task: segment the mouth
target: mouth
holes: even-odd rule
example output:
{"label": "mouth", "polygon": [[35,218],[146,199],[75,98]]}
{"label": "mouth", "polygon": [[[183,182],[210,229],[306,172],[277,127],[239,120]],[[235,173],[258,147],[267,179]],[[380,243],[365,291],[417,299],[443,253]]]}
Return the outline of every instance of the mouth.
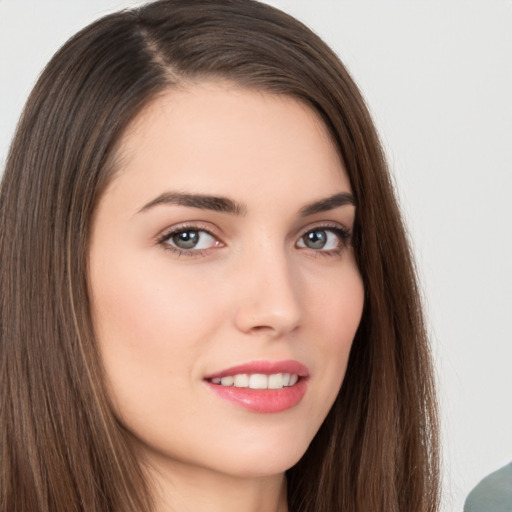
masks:
{"label": "mouth", "polygon": [[298,381],[300,377],[296,374],[284,373],[279,373],[267,375],[255,373],[256,374],[242,374],[230,375],[223,377],[215,377],[209,381],[213,384],[229,387],[233,386],[239,388],[260,389],[281,389],[295,385]]}
{"label": "mouth", "polygon": [[270,362],[266,361],[258,361],[226,369],[216,374],[207,376],[204,380],[207,385],[217,396],[245,409],[260,413],[273,413],[282,412],[295,406],[300,402],[306,393],[309,374],[307,367],[295,361]]}

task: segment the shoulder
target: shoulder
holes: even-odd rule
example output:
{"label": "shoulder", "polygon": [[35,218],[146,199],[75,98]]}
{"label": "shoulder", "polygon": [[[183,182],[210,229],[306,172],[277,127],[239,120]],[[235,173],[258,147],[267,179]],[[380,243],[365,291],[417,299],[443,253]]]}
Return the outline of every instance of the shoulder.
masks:
{"label": "shoulder", "polygon": [[464,512],[512,512],[512,462],[506,466],[492,473],[486,477],[471,491],[466,500],[464,507]]}

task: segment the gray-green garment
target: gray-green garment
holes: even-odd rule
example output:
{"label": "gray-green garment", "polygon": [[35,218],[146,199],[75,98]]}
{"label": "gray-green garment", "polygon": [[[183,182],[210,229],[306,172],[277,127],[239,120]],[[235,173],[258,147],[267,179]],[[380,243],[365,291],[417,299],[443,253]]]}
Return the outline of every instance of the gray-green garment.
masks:
{"label": "gray-green garment", "polygon": [[465,501],[464,512],[512,512],[512,462],[510,464],[491,474],[484,478],[470,493]]}

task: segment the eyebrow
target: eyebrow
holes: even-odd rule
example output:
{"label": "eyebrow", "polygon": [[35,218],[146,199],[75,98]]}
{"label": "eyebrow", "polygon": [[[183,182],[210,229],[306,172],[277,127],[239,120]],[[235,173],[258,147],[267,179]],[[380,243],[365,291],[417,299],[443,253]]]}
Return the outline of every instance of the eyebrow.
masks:
{"label": "eyebrow", "polygon": [[[138,212],[139,214],[159,205],[173,205],[189,207],[241,216],[247,214],[247,207],[243,204],[234,201],[228,198],[203,194],[197,194],[174,192],[165,192],[160,195],[142,207]],[[347,205],[355,206],[355,201],[353,195],[349,193],[339,193],[332,196],[318,200],[310,204],[306,205],[299,210],[299,216],[304,217],[323,212]]]}
{"label": "eyebrow", "polygon": [[299,211],[299,216],[304,217],[309,216],[314,214],[332,210],[336,208],[348,205],[354,206],[356,205],[354,197],[351,193],[339,193],[324,199],[317,201],[305,206]]}
{"label": "eyebrow", "polygon": [[148,203],[139,210],[139,213],[146,211],[158,205],[175,205],[195,208],[231,214],[240,216],[245,215],[248,208],[230,199],[223,197],[200,194],[196,194],[173,192],[165,192]]}

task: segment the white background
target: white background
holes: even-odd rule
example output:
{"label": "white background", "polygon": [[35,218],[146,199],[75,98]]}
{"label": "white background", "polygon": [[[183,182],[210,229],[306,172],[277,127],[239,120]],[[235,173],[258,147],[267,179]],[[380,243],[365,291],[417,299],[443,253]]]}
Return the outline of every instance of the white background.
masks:
{"label": "white background", "polygon": [[[295,15],[319,33],[339,53],[365,94],[388,152],[403,210],[413,239],[427,305],[427,313],[434,346],[442,406],[444,465],[444,489],[443,512],[459,511],[469,490],[485,475],[512,460],[512,228],[512,2],[508,0],[380,0],[277,0],[269,2]],[[0,0],[0,167],[5,160],[8,145],[23,104],[39,72],[59,46],[80,28],[102,14],[142,2],[103,0]]]}

